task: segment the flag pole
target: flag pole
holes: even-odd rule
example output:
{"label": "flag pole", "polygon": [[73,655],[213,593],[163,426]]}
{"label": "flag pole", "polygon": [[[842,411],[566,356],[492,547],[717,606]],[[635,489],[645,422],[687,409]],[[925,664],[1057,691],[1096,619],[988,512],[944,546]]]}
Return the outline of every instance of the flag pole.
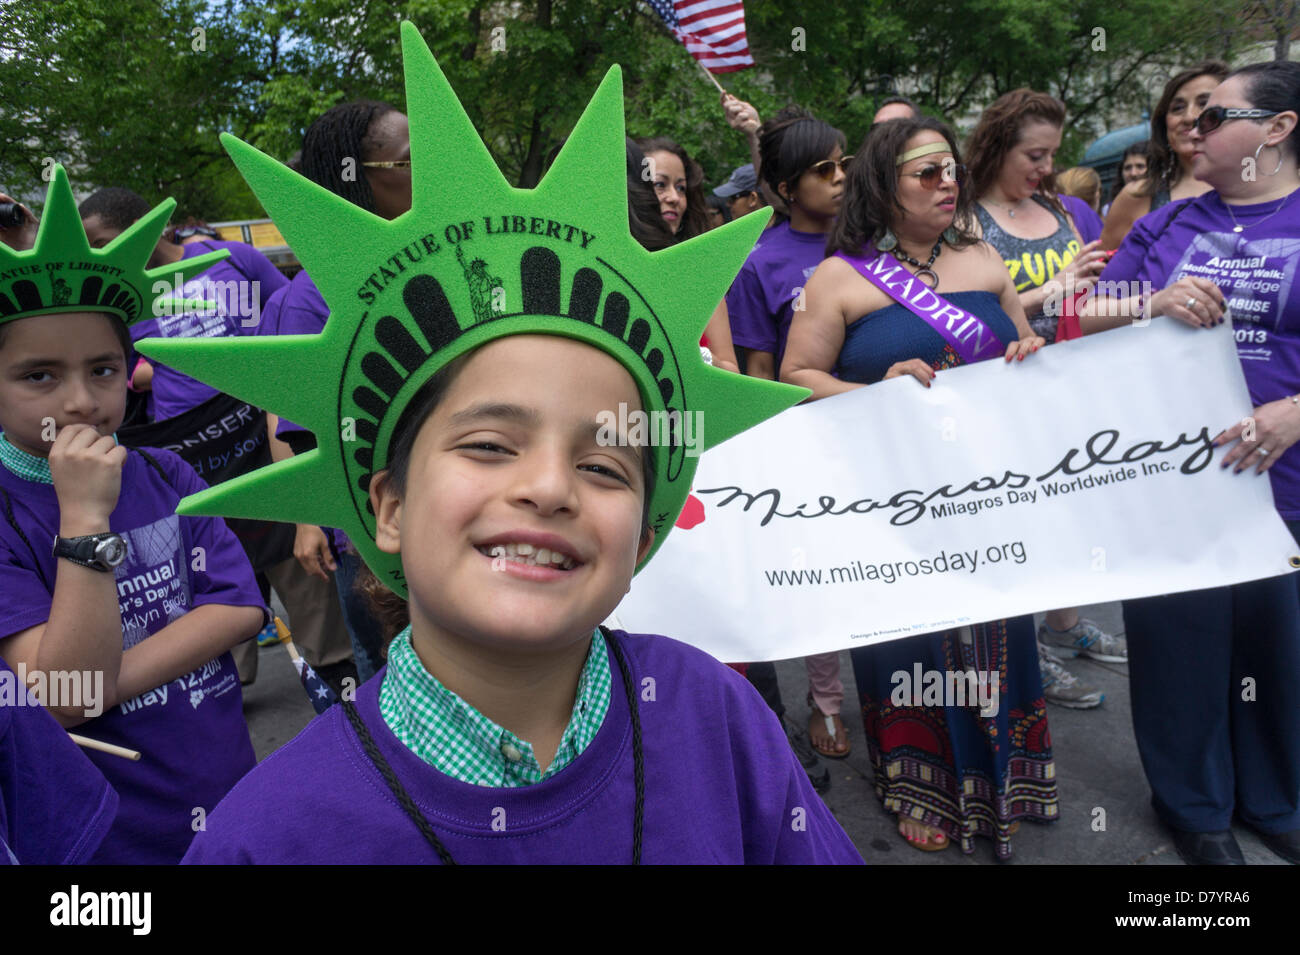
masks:
{"label": "flag pole", "polygon": [[142,754],[138,751],[106,743],[69,732],[68,736],[75,743],[84,748],[91,749],[134,761],[139,761]]}
{"label": "flag pole", "polygon": [[727,95],[728,91],[722,87],[715,77],[702,62],[695,58],[688,50],[688,55],[700,68],[717,89],[722,95]]}

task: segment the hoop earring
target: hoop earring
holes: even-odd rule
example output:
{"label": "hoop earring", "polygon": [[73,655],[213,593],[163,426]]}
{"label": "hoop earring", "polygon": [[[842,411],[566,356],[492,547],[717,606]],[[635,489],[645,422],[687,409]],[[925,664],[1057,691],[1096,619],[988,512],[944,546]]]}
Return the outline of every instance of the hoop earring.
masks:
{"label": "hoop earring", "polygon": [[879,251],[884,252],[890,251],[897,247],[898,243],[897,237],[887,227],[882,235],[876,239],[874,244]]}
{"label": "hoop earring", "polygon": [[[1266,175],[1272,176],[1277,175],[1282,167],[1283,161],[1283,153],[1279,144],[1271,148],[1278,148],[1279,156],[1278,163],[1274,170]],[[1254,158],[1258,168],[1259,158],[1262,149],[1270,145],[1265,140],[1255,149]]]}

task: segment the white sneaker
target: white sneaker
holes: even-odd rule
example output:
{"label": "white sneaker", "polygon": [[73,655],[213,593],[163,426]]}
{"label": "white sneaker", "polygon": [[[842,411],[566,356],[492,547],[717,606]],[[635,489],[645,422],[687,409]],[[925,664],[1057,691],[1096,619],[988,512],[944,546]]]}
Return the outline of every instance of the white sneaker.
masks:
{"label": "white sneaker", "polygon": [[1100,689],[1080,683],[1042,643],[1038,644],[1040,670],[1045,700],[1069,708],[1084,709],[1095,708],[1101,704],[1104,699],[1104,694]]}
{"label": "white sneaker", "polygon": [[1124,663],[1128,661],[1126,640],[1122,637],[1113,636],[1105,632],[1090,620],[1080,618],[1075,626],[1065,631],[1056,631],[1045,623],[1038,629],[1038,640],[1053,651],[1069,657],[1081,655],[1101,662]]}

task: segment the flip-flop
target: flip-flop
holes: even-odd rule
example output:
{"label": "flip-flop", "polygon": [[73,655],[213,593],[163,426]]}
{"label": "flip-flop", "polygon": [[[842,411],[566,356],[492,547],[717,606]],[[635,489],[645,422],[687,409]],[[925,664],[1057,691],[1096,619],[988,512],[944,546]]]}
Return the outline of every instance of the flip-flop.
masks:
{"label": "flip-flop", "polygon": [[[909,845],[919,851],[926,852],[942,851],[948,847],[951,841],[947,834],[938,828],[926,826],[934,831],[926,837],[927,841],[923,843],[910,839],[899,829],[899,835]],[[933,841],[936,836],[943,836],[943,842],[937,844]],[[905,820],[914,822],[916,820]]]}
{"label": "flip-flop", "polygon": [[[847,728],[840,719],[840,727],[843,732],[843,740],[846,746],[843,752],[838,752],[833,749],[827,750],[822,749],[817,743],[810,725],[809,732],[809,741],[814,751],[824,758],[833,759],[845,759],[851,752],[851,742],[849,738]],[[841,739],[835,729],[835,721],[837,717],[829,716],[822,712],[814,703],[811,692],[807,700],[810,711],[810,723],[813,716],[818,715],[822,717],[828,735],[832,743],[837,742]]]}

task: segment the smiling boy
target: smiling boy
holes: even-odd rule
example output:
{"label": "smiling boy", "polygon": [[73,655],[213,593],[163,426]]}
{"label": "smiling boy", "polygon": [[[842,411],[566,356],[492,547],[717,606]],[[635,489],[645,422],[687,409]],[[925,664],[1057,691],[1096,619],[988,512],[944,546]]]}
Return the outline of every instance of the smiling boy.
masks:
{"label": "smiling boy", "polygon": [[[707,448],[801,400],[802,390],[714,370],[700,359],[699,334],[764,222],[756,215],[651,256],[628,234],[621,85],[612,70],[540,186],[531,192],[507,186],[416,30],[403,24],[413,188],[411,211],[388,221],[314,187],[255,150],[227,137],[227,147],[319,286],[332,316],[319,335],[256,340],[143,341],[141,351],[307,426],[318,437],[317,449],[185,501],[181,509],[315,523],[345,529],[379,582],[408,601],[410,625],[393,639],[386,668],[249,774],[210,816],[185,862],[694,863],[861,862],[859,854],[809,784],[773,714],[743,678],[702,652],[660,635],[633,635],[600,627],[669,532],[686,499],[697,462],[677,430],[653,449],[602,435],[611,412],[704,416]],[[429,233],[449,244],[407,268],[374,296],[358,295],[377,263]],[[547,234],[487,231],[479,225],[505,213],[571,223],[591,239],[580,245]],[[458,265],[460,246],[495,279],[488,306]]]}

